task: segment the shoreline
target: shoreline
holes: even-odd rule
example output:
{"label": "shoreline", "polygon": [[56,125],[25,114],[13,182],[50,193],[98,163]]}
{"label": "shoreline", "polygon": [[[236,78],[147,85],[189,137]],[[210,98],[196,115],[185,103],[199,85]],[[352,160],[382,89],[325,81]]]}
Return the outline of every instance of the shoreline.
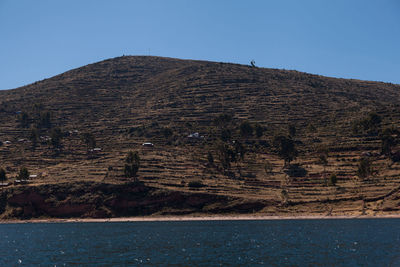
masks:
{"label": "shoreline", "polygon": [[6,220],[0,220],[0,224],[10,224],[33,223],[93,223],[116,222],[162,222],[193,221],[239,221],[262,220],[303,220],[334,219],[400,219],[400,214],[389,214],[387,215],[342,215],[334,216],[312,215],[291,215],[287,216],[269,215],[235,215],[219,216],[221,215],[213,216],[153,216],[129,217],[107,218],[72,218],[64,219],[60,218],[38,219],[20,220],[16,219]]}

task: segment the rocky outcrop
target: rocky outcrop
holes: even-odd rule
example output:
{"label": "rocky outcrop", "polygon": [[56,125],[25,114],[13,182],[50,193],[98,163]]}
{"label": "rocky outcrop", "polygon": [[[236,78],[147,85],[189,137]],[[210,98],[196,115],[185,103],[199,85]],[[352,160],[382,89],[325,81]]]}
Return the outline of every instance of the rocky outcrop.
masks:
{"label": "rocky outcrop", "polygon": [[21,186],[7,189],[0,193],[0,218],[7,219],[56,218],[103,218],[133,216],[142,216],[156,214],[163,215],[201,213],[210,214],[233,213],[250,213],[258,211],[265,207],[266,203],[259,201],[246,202],[242,199],[203,193],[196,193],[162,190],[146,186],[140,183],[121,184],[117,185],[112,184],[82,182],[73,184],[69,183],[37,186]]}

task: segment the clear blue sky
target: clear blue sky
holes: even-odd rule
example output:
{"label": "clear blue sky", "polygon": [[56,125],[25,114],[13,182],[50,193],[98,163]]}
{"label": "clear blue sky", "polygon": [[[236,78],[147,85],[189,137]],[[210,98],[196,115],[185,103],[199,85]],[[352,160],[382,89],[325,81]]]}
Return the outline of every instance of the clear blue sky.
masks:
{"label": "clear blue sky", "polygon": [[0,89],[10,89],[59,74],[70,69],[109,58],[124,55],[147,55],[229,62],[248,64],[253,58],[258,66],[291,69],[329,76],[400,83],[400,0],[278,0],[270,1],[198,0],[144,0],[140,1],[98,0],[0,0]]}

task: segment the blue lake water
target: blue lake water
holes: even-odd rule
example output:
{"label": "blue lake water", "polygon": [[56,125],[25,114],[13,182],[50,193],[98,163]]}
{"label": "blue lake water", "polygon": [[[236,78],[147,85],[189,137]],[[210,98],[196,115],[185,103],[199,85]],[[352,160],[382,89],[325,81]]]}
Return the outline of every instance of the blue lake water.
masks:
{"label": "blue lake water", "polygon": [[260,265],[271,266],[400,266],[400,219],[333,219],[331,220],[274,220],[252,221],[206,221],[95,223],[44,223],[22,224],[0,224],[0,266],[135,266],[139,265],[156,266],[164,265],[175,266],[256,266]]}

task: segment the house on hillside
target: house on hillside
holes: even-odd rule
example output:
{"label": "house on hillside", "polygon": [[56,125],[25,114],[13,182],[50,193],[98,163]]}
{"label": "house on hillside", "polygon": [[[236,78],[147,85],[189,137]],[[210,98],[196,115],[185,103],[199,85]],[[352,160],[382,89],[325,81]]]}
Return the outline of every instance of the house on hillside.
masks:
{"label": "house on hillside", "polygon": [[194,133],[189,134],[187,137],[189,141],[195,141],[200,140],[204,138],[204,136],[201,136],[198,132],[194,132]]}
{"label": "house on hillside", "polygon": [[141,145],[144,147],[154,147],[154,144],[150,142],[146,142]]}

